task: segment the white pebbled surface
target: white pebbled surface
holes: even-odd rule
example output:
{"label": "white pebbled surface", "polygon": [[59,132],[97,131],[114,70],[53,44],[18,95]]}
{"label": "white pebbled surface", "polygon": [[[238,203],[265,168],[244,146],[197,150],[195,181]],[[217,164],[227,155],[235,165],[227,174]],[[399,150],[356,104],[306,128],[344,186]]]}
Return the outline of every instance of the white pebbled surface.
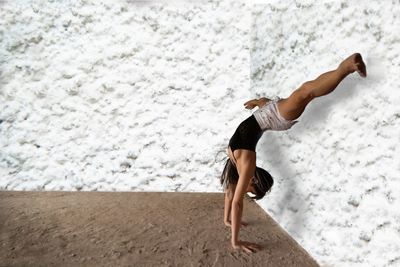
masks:
{"label": "white pebbled surface", "polygon": [[400,5],[368,0],[366,4],[344,1],[314,5],[309,1],[297,1],[291,5],[276,1],[270,4],[252,6],[251,92],[255,95],[287,97],[305,81],[315,79],[322,73],[336,68],[340,61],[355,52],[360,52],[366,61],[368,77],[364,79],[356,73],[349,76],[329,95],[316,99],[307,107],[298,124],[286,132],[266,132],[258,144],[258,164],[271,171],[276,183],[269,197],[258,202],[323,266],[400,266],[400,213],[398,208],[400,204],[400,134],[399,130],[400,118],[400,41],[398,33],[400,26]]}
{"label": "white pebbled surface", "polygon": [[259,143],[257,164],[271,172],[276,181],[271,194],[259,202],[322,266],[398,266],[400,262],[400,213],[396,210],[400,203],[400,181],[399,124],[400,120],[399,65],[399,5],[375,1],[364,4],[349,4],[344,1],[329,4],[311,5],[312,1],[297,1],[290,4],[274,1],[269,4],[246,4],[235,1],[227,1],[196,4],[182,1],[159,5],[154,3],[121,1],[44,2],[10,1],[0,4],[0,190],[57,190],[222,192],[218,178],[223,166],[222,158],[229,139],[240,122],[252,113],[243,109],[243,102],[258,96],[287,96],[304,82],[336,67],[341,60],[354,52],[361,52],[369,68],[366,80],[353,73],[330,95],[317,99],[308,106],[299,123],[287,132],[266,132]]}
{"label": "white pebbled surface", "polygon": [[249,89],[249,53],[250,9],[243,3],[220,2],[193,4],[182,1],[166,5],[142,2],[109,1],[104,4],[93,1],[73,2],[8,2],[1,5],[1,73],[0,116],[1,122],[0,188],[8,190],[70,190],[167,191],[221,191],[216,177],[220,172],[220,166],[214,163],[218,150],[225,152],[226,145],[236,126],[246,115],[242,113],[242,103],[251,96]]}

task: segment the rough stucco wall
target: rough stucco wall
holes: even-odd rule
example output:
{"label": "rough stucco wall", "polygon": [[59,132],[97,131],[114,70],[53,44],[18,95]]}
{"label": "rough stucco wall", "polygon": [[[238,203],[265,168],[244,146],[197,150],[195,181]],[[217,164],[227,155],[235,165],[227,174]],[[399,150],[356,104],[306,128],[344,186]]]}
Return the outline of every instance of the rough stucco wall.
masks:
{"label": "rough stucco wall", "polygon": [[237,115],[242,109],[242,104],[249,96],[249,50],[250,12],[248,6],[240,2],[193,2],[177,1],[170,3],[108,1],[103,4],[96,1],[68,2],[9,2],[1,5],[1,66],[0,117],[1,121],[0,188],[8,190],[68,190],[173,191],[221,191],[217,178],[222,168],[215,163],[218,151],[224,151],[230,135],[246,114]]}
{"label": "rough stucco wall", "polygon": [[362,79],[355,74],[347,78],[334,93],[316,100],[308,107],[297,125],[287,132],[266,132],[258,144],[258,164],[274,174],[276,183],[270,195],[258,203],[267,210],[322,264],[337,266],[394,266],[398,264],[400,217],[395,208],[399,203],[399,134],[396,125],[399,121],[399,41],[395,30],[399,28],[398,5],[390,4],[383,6],[376,0],[359,7],[341,2],[335,4],[314,6],[305,1],[289,4],[277,2],[267,5],[247,5],[234,1],[211,2],[198,4],[181,2],[169,4],[122,2],[48,2],[8,1],[0,5],[0,133],[0,189],[10,190],[203,191],[221,191],[217,177],[222,169],[222,162],[214,162],[217,152],[224,149],[238,124],[252,113],[242,108],[245,101],[261,95],[286,97],[303,82],[337,66],[339,61],[356,50],[363,54],[368,66],[368,79]]}
{"label": "rough stucco wall", "polygon": [[400,266],[400,213],[398,209],[400,202],[400,152],[399,148],[400,96],[399,85],[400,55],[398,30],[400,26],[400,5],[394,2],[383,5],[380,1],[369,1],[365,4],[356,3],[350,4],[344,1],[314,5],[304,1],[289,4],[276,1],[269,4],[259,4],[252,6],[251,63],[251,91],[254,95],[287,97],[305,81],[315,79],[322,73],[336,68],[342,59],[355,52],[360,52],[366,61],[368,76],[365,80],[355,73],[347,77],[332,94],[315,99],[307,108],[296,125],[287,132],[266,132],[258,144],[258,164],[271,171],[277,182],[269,197],[259,201],[260,205],[271,213],[278,222],[323,265],[330,266]]}

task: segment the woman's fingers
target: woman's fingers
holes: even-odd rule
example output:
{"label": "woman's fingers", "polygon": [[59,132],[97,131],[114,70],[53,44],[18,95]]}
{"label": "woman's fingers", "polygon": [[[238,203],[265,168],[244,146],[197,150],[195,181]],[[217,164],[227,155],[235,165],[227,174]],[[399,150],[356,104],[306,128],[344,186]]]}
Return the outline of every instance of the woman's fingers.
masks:
{"label": "woman's fingers", "polygon": [[263,247],[262,246],[255,243],[247,242],[243,242],[244,244],[245,245],[249,247],[253,248],[257,250],[259,250]]}
{"label": "woman's fingers", "polygon": [[252,253],[253,251],[244,244],[242,243],[241,243],[237,246],[233,248],[236,250],[242,250],[248,253]]}
{"label": "woman's fingers", "polygon": [[261,246],[257,244],[243,241],[240,241],[239,246],[233,248],[236,249],[240,249],[248,253],[252,253],[260,250],[261,248]]}
{"label": "woman's fingers", "polygon": [[255,103],[253,102],[256,100],[252,99],[254,100],[250,100],[244,103],[245,107],[246,108],[251,109],[255,107]]}
{"label": "woman's fingers", "polygon": [[[229,222],[225,222],[224,224],[229,227],[231,227],[231,223]],[[249,224],[242,222],[241,221],[241,226],[246,226]]]}
{"label": "woman's fingers", "polygon": [[248,245],[258,251],[259,250],[261,250],[261,246],[260,246],[256,244],[251,244],[253,245]]}
{"label": "woman's fingers", "polygon": [[253,253],[253,250],[252,250],[245,245],[242,245],[242,249],[246,251],[248,253]]}
{"label": "woman's fingers", "polygon": [[246,244],[244,244],[242,245],[243,249],[244,250],[249,253],[257,252],[259,249],[253,246]]}
{"label": "woman's fingers", "polygon": [[248,109],[252,109],[256,106],[255,105],[251,103],[247,103],[247,105],[245,102],[245,108]]}
{"label": "woman's fingers", "polygon": [[258,248],[261,248],[261,245],[254,243],[249,242],[245,242],[246,244],[247,245]]}

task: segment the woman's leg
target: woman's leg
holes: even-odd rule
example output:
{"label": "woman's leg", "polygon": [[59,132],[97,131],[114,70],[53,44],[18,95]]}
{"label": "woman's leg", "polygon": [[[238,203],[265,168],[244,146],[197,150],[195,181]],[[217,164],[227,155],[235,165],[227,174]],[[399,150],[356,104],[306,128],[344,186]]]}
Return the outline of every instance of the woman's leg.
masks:
{"label": "woman's leg", "polygon": [[305,82],[302,86],[294,91],[288,98],[280,100],[278,104],[279,113],[287,120],[293,120],[298,118],[303,112],[309,102],[316,97],[319,97],[328,94],[333,91],[346,76],[356,71],[362,76],[366,77],[366,68],[361,56],[358,52],[350,56],[340,63],[337,69],[324,73],[319,76],[314,80]]}

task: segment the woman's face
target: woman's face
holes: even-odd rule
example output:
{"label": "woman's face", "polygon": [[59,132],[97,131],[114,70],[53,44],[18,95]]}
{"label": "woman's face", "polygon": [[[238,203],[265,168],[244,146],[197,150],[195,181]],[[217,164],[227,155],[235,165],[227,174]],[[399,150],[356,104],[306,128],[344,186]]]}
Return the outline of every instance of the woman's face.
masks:
{"label": "woman's face", "polygon": [[253,184],[253,180],[252,178],[247,188],[246,192],[250,192],[254,194],[255,194],[255,190]]}

